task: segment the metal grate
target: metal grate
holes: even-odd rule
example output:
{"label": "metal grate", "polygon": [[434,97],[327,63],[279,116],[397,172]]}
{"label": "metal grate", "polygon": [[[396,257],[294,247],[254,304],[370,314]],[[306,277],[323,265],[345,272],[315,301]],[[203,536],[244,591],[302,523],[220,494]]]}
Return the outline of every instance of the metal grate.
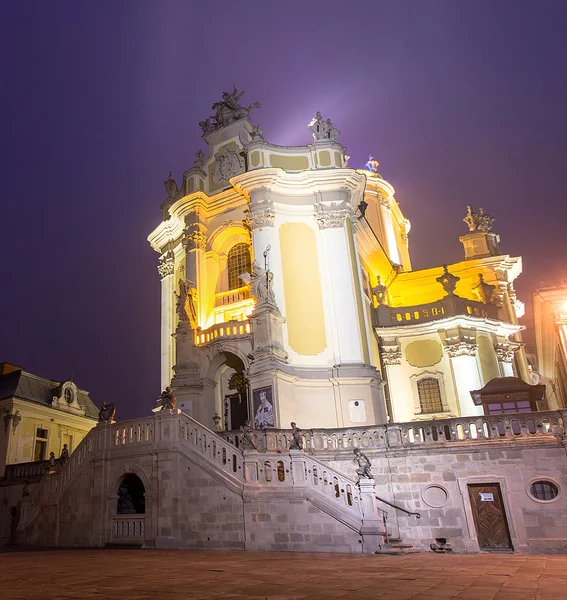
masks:
{"label": "metal grate", "polygon": [[559,492],[558,487],[554,483],[547,481],[538,481],[531,484],[530,491],[533,497],[539,500],[548,501],[552,500],[558,496]]}
{"label": "metal grate", "polygon": [[249,247],[247,243],[239,243],[232,247],[228,254],[227,264],[228,272],[228,286],[229,290],[238,288],[244,285],[240,277],[242,274],[251,272],[251,261]]}
{"label": "metal grate", "polygon": [[424,378],[417,382],[417,386],[421,409],[421,413],[432,413],[443,412],[443,408],[440,388],[438,379],[433,378]]}

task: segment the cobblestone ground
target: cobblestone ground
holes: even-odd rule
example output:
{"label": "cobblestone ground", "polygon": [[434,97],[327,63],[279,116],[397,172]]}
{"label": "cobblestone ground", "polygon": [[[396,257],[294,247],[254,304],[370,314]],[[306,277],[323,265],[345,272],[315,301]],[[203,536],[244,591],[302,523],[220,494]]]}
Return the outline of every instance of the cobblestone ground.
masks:
{"label": "cobblestone ground", "polygon": [[115,600],[225,599],[276,600],[308,599],[313,600],[358,599],[419,600],[520,600],[567,599],[567,556],[523,555],[435,555],[430,553],[405,556],[344,555],[289,553],[174,551],[108,549],[104,550],[66,550],[13,552],[0,555],[0,598],[8,600],[77,600],[111,598]]}

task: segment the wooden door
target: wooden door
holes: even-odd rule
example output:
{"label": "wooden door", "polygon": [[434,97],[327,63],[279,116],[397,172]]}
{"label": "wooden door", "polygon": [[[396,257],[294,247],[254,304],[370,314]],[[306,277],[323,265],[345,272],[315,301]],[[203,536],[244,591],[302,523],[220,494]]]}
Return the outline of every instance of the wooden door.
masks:
{"label": "wooden door", "polygon": [[491,484],[468,484],[468,491],[480,549],[490,551],[508,551],[513,549],[499,483]]}

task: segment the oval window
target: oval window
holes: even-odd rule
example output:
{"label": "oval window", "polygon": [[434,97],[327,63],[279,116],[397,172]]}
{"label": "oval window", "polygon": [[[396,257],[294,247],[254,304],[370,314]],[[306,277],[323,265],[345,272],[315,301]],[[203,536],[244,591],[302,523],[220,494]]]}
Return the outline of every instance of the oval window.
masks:
{"label": "oval window", "polygon": [[555,499],[559,494],[559,490],[558,486],[554,483],[550,481],[543,480],[539,480],[532,483],[530,487],[530,493],[536,500],[543,501],[551,501]]}

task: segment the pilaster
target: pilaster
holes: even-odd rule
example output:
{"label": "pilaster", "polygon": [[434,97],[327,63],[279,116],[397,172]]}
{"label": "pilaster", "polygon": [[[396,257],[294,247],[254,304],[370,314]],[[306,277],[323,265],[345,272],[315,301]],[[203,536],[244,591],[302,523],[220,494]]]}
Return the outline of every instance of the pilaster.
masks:
{"label": "pilaster", "polygon": [[175,311],[173,303],[173,297],[175,286],[174,276],[175,268],[175,257],[173,251],[169,250],[161,255],[159,261],[158,269],[161,279],[161,386],[162,390],[170,384],[173,373],[174,355],[174,347],[171,341],[171,335],[174,329],[175,323]]}

